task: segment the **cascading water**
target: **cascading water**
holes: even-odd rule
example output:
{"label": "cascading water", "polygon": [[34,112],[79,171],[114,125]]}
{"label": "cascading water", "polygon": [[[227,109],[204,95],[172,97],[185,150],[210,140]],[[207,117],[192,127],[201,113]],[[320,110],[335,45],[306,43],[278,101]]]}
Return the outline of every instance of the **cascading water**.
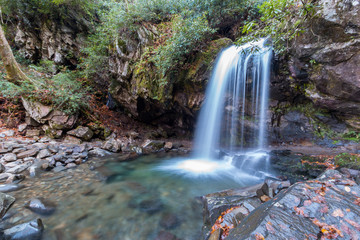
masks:
{"label": "cascading water", "polygon": [[[206,91],[205,100],[201,110],[195,135],[194,149],[192,159],[178,160],[174,163],[167,163],[159,169],[197,177],[204,176],[221,177],[225,175],[230,176],[236,181],[255,176],[264,177],[267,171],[268,155],[263,151],[266,146],[266,126],[268,105],[270,72],[272,57],[272,48],[268,44],[266,39],[240,46],[232,46],[226,49],[219,55]],[[220,149],[223,154],[219,154]]]}
{"label": "cascading water", "polygon": [[[270,73],[270,67],[272,56],[272,49],[266,45],[266,39],[259,42],[246,44],[240,47],[232,46],[224,50],[219,57],[212,76],[209,83],[205,97],[205,101],[201,111],[195,136],[195,140],[194,157],[211,159],[215,157],[215,150],[220,149],[222,145],[228,150],[232,152],[236,150],[243,151],[246,149],[264,149],[266,142],[266,126],[268,103],[268,97]],[[252,135],[252,139],[245,139],[245,130],[246,117],[252,118],[253,123],[257,124],[257,128]],[[221,134],[223,134],[225,143],[221,144]]]}

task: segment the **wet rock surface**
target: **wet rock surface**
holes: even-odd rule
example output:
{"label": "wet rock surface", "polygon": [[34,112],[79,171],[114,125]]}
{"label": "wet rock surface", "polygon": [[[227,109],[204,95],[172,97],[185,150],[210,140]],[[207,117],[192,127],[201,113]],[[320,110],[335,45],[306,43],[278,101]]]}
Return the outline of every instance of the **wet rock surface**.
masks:
{"label": "wet rock surface", "polygon": [[317,179],[301,183],[297,183],[288,189],[283,191],[271,200],[263,204],[248,215],[235,229],[231,230],[227,239],[233,240],[261,238],[272,239],[308,239],[328,238],[345,239],[353,239],[360,234],[360,230],[358,226],[360,211],[359,201],[360,187],[352,180],[347,178],[335,170],[328,170]]}
{"label": "wet rock surface", "polygon": [[2,218],[6,213],[10,207],[15,201],[15,198],[11,196],[0,192],[0,218]]}
{"label": "wet rock surface", "polygon": [[33,199],[32,199],[27,203],[25,207],[38,214],[47,216],[52,214],[55,212],[56,208],[55,204],[42,198],[35,198]]}
{"label": "wet rock surface", "polygon": [[21,240],[25,239],[30,240],[40,240],[44,229],[44,227],[41,219],[36,219],[34,220],[26,223],[20,224],[8,229],[4,230],[0,235],[4,240]]}

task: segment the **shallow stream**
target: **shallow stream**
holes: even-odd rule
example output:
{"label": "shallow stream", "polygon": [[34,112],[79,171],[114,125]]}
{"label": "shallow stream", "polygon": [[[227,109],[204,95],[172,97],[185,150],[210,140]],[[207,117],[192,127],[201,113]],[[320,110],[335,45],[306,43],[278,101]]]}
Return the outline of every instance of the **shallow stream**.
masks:
{"label": "shallow stream", "polygon": [[[240,182],[226,176],[207,176],[203,177],[177,174],[172,171],[167,171],[162,167],[176,164],[177,160],[170,157],[144,156],[133,161],[118,161],[121,156],[113,155],[104,159],[94,159],[73,169],[58,173],[47,172],[42,174],[40,178],[28,179],[21,183],[26,188],[9,194],[17,198],[16,202],[9,212],[7,222],[14,224],[25,222],[40,217],[45,225],[44,240],[63,239],[118,239],[125,240],[170,239],[172,235],[180,239],[202,239],[202,205],[200,196],[225,189],[242,187],[256,183],[256,179],[249,177]],[[56,204],[56,212],[49,216],[40,216],[23,207],[30,199],[42,197]]]}

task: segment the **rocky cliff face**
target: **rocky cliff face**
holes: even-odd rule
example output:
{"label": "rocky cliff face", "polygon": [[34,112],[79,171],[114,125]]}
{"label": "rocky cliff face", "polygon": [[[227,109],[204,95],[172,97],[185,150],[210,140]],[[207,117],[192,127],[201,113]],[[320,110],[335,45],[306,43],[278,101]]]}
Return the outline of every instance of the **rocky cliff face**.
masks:
{"label": "rocky cliff face", "polygon": [[290,68],[291,76],[298,81],[304,81],[308,83],[305,86],[306,97],[313,101],[317,106],[327,109],[338,118],[344,120],[350,127],[360,128],[360,121],[358,120],[360,115],[360,70],[359,66],[360,62],[360,1],[356,0],[345,0],[347,1],[333,0],[329,1],[321,0],[320,4],[323,8],[318,12],[318,16],[310,23],[306,32],[297,41],[293,47]]}
{"label": "rocky cliff face", "polygon": [[15,25],[11,26],[13,29],[14,39],[15,45],[26,58],[34,62],[37,62],[41,60],[51,60],[58,64],[68,66],[75,69],[81,55],[80,50],[83,46],[88,32],[90,28],[91,24],[86,18],[82,16],[74,10],[69,9],[67,16],[59,19],[40,19],[35,15],[35,19],[27,20],[27,22],[25,16],[24,19],[15,19],[14,21]]}
{"label": "rocky cliff face", "polygon": [[171,74],[165,82],[157,72],[153,63],[145,60],[147,56],[146,54],[153,45],[155,40],[160,36],[155,25],[143,25],[132,38],[120,35],[118,39],[133,39],[129,41],[118,41],[110,61],[110,68],[114,79],[110,86],[110,93],[113,99],[129,114],[133,117],[142,121],[156,125],[161,124],[167,129],[188,130],[194,126],[196,115],[204,98],[205,86],[211,71],[211,66],[220,50],[233,42],[229,39],[225,38],[210,42],[204,51],[196,53],[191,60],[187,63],[190,67]]}

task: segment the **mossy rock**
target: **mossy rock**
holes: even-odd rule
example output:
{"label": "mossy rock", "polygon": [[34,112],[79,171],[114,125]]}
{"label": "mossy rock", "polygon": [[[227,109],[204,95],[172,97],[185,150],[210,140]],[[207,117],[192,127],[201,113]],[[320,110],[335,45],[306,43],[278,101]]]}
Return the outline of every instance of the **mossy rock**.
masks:
{"label": "mossy rock", "polygon": [[222,49],[227,47],[233,44],[232,40],[228,38],[222,38],[210,42],[206,50],[202,52],[200,52],[195,56],[194,60],[190,65],[192,66],[188,69],[183,71],[180,77],[184,81],[199,81],[203,80],[203,75],[209,75],[206,73],[210,73],[211,70],[214,62],[215,62],[217,56]]}

